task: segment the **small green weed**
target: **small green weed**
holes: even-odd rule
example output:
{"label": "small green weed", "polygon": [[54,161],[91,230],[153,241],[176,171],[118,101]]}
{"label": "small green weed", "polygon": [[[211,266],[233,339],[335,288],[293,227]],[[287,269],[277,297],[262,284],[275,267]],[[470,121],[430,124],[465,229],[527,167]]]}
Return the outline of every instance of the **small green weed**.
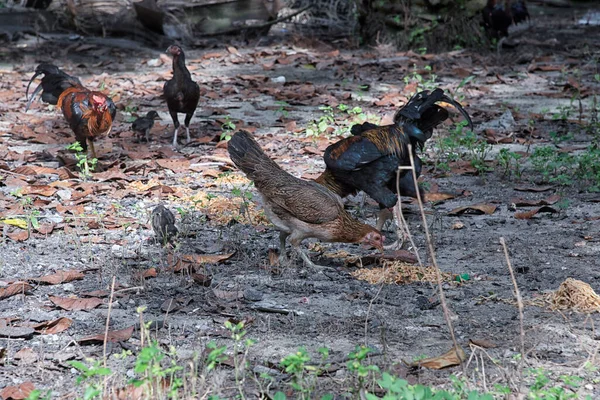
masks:
{"label": "small green weed", "polygon": [[82,145],[77,141],[67,146],[66,149],[74,152],[75,159],[77,160],[77,165],[80,171],[80,177],[85,181],[91,177],[91,172],[94,171],[98,161],[96,158],[88,159],[87,154],[83,150]]}

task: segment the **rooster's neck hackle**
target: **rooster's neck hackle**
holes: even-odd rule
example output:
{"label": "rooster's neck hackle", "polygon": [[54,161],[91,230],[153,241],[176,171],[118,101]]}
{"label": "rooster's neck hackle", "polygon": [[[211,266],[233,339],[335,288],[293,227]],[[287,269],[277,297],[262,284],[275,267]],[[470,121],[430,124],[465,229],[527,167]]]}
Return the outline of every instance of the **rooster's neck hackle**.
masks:
{"label": "rooster's neck hackle", "polygon": [[404,157],[407,141],[406,135],[401,126],[396,124],[386,129],[378,129],[372,130],[367,133],[368,138],[375,144],[378,149],[384,153],[391,152],[391,154],[397,157]]}

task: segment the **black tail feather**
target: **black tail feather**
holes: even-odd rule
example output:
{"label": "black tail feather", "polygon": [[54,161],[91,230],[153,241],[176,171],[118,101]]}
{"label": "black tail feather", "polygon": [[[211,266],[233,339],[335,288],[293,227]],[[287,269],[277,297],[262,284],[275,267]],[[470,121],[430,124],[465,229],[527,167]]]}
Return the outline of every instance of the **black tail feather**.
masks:
{"label": "black tail feather", "polygon": [[[78,78],[69,75],[52,64],[46,63],[42,63],[37,66],[34,74],[27,85],[26,92],[27,103],[25,112],[27,111],[31,105],[33,101],[41,91],[42,100],[51,104],[56,104],[61,93],[66,89],[73,86],[82,85]],[[31,84],[38,76],[43,74],[40,84],[36,87],[30,99],[28,94]]]}

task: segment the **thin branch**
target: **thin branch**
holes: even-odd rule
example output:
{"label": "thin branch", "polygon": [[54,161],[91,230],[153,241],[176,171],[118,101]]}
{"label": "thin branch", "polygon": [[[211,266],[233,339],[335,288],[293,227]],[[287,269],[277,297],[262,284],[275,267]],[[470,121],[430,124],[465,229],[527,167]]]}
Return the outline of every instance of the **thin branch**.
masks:
{"label": "thin branch", "polygon": [[522,365],[526,358],[525,347],[524,312],[523,314],[524,307],[522,299],[515,276],[508,252],[504,237],[500,237],[500,242],[503,248],[504,253],[506,261],[510,274],[514,289],[514,293],[517,303],[519,314],[520,336],[520,346],[521,360],[519,361],[518,368],[519,377],[522,378]]}
{"label": "thin branch", "polygon": [[[445,320],[455,349],[456,354],[459,359],[458,352],[459,346],[454,331],[443,287],[441,272],[438,266],[434,248],[429,231],[421,196],[418,186],[416,172],[414,168],[414,160],[412,146],[408,143],[408,152],[412,169],[413,181],[414,184],[421,216],[432,263],[434,267],[436,275],[439,294],[441,306],[442,306]],[[465,366],[461,359],[461,366],[463,370],[463,374],[466,378]]]}

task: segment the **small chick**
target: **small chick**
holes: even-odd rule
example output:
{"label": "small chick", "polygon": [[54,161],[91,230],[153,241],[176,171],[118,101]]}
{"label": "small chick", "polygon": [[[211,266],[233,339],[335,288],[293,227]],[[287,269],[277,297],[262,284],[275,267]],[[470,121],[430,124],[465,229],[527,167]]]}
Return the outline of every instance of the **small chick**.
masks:
{"label": "small chick", "polygon": [[153,126],[155,120],[161,120],[161,119],[157,112],[153,110],[147,113],[145,117],[140,117],[135,120],[132,124],[132,129],[137,135],[140,141],[143,135],[145,135],[146,142],[149,143],[149,132]]}
{"label": "small chick", "polygon": [[163,245],[169,242],[178,232],[177,228],[175,226],[175,217],[173,213],[161,204],[160,204],[152,210],[151,223],[157,239]]}

